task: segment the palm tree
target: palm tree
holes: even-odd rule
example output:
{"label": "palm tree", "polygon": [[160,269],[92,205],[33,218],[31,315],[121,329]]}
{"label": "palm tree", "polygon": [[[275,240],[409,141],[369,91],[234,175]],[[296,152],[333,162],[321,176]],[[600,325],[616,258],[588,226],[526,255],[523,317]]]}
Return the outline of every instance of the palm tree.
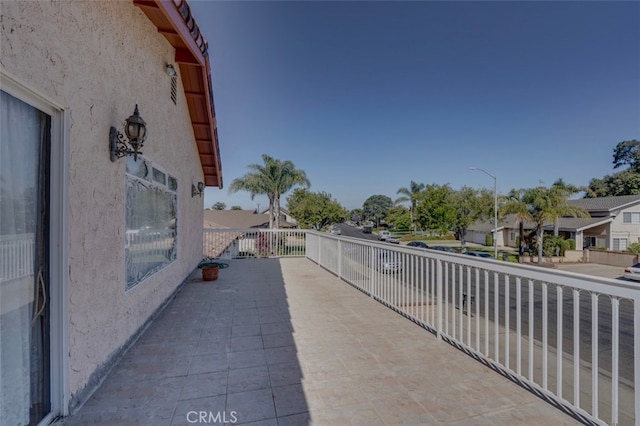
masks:
{"label": "palm tree", "polygon": [[558,198],[553,215],[554,217],[554,231],[553,235],[558,238],[559,234],[559,218],[564,216],[585,217],[589,217],[588,213],[582,209],[572,206],[567,203],[567,199],[574,194],[585,190],[585,188],[566,183],[561,177],[553,183],[551,187],[551,190],[555,191]]}
{"label": "palm tree", "polygon": [[500,210],[500,215],[511,213],[515,214],[519,227],[519,249],[518,247],[519,256],[522,256],[524,252],[523,249],[525,243],[524,240],[524,222],[529,219],[527,204],[523,200],[523,195],[525,191],[521,189],[513,189],[506,195],[506,199]]}
{"label": "palm tree", "polygon": [[395,200],[395,205],[407,201],[411,203],[410,209],[411,219],[414,235],[416,230],[415,210],[420,193],[424,190],[425,186],[423,183],[417,183],[411,180],[409,188],[403,187],[397,190],[397,194],[403,195]]}
{"label": "palm tree", "polygon": [[557,218],[562,216],[583,217],[588,217],[588,213],[585,210],[568,205],[567,200],[566,192],[553,187],[548,188],[540,187],[518,191],[512,191],[516,197],[511,198],[503,205],[502,212],[506,214],[511,213],[515,213],[521,221],[526,220],[535,223],[536,240],[538,247],[538,263],[541,264],[543,255],[543,228],[546,223],[555,222]]}
{"label": "palm tree", "polygon": [[241,177],[234,179],[231,183],[229,189],[229,193],[241,191],[248,191],[251,195],[252,200],[256,195],[266,195],[269,200],[269,227],[278,229],[280,225],[280,203],[281,195],[292,189],[296,185],[300,185],[310,187],[310,183],[304,171],[296,169],[294,164],[288,160],[282,161],[263,154],[262,157],[264,164],[252,164],[248,166],[250,172]]}

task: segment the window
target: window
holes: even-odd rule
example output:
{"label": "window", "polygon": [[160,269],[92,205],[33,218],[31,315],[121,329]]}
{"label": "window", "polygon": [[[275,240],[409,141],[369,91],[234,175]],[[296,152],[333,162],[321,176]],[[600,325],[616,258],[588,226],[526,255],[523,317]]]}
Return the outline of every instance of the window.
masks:
{"label": "window", "polygon": [[127,155],[126,194],[126,234],[125,249],[126,271],[126,288],[129,289],[175,260],[177,253],[177,180],[161,170],[145,158],[140,158],[136,161],[131,157]]}
{"label": "window", "polygon": [[627,238],[614,238],[613,241],[613,250],[620,251],[625,251],[628,247],[628,242]]}
{"label": "window", "polygon": [[624,212],[623,215],[623,223],[628,224],[640,224],[640,212]]}

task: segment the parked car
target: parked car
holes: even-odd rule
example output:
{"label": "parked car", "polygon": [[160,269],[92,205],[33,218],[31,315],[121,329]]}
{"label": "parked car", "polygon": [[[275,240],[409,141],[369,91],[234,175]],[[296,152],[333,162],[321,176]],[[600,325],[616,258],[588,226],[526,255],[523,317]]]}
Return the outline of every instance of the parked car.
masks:
{"label": "parked car", "polygon": [[400,260],[400,254],[395,252],[387,251],[383,251],[378,254],[376,269],[383,273],[391,273],[400,272],[402,269],[402,264]]}
{"label": "parked car", "polygon": [[372,226],[370,225],[364,225],[362,228],[362,232],[366,234],[371,234],[372,232]]}
{"label": "parked car", "polygon": [[427,244],[421,241],[412,241],[406,244],[409,247],[415,247],[419,248],[428,249],[429,247]]}
{"label": "parked car", "polygon": [[331,227],[329,230],[330,233],[336,235],[341,235],[342,233],[340,228],[333,226],[335,227]]}
{"label": "parked car", "polygon": [[397,238],[391,236],[387,236],[385,241],[389,243],[398,244],[400,243],[400,240]]}
{"label": "parked car", "polygon": [[637,263],[627,268],[625,268],[624,273],[624,278],[630,280],[640,281],[640,263]]}
{"label": "parked car", "polygon": [[493,256],[491,256],[491,254],[485,252],[479,251],[466,251],[464,254],[466,255],[478,257],[487,258],[493,258]]}
{"label": "parked car", "polygon": [[379,231],[377,234],[377,239],[381,241],[385,241],[389,236],[390,238],[390,232],[388,231]]}

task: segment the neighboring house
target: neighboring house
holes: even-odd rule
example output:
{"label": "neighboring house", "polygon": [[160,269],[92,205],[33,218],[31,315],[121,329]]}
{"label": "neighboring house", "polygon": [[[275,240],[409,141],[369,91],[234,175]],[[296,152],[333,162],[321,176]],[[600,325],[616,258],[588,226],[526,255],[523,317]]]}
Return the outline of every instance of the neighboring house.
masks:
{"label": "neighboring house", "polygon": [[[253,228],[269,228],[269,218],[268,214],[258,214],[253,210],[204,210],[204,224],[205,228],[210,228],[221,227],[238,229]],[[287,221],[281,221],[280,228],[295,228],[297,224]]]}
{"label": "neighboring house", "polygon": [[[569,200],[571,205],[585,209],[590,214],[591,218],[583,218],[563,217],[558,220],[558,227],[560,235],[568,239],[575,239],[577,249],[593,247],[624,251],[630,244],[640,242],[640,195],[630,195],[626,196],[604,197]],[[508,215],[499,222],[498,234],[498,244],[517,248],[518,224],[515,215]],[[475,223],[467,232],[467,240],[473,242],[484,244],[485,235],[493,233],[493,221]],[[534,223],[525,223],[525,229],[528,233],[534,229]],[[549,223],[544,226],[545,232],[553,232],[554,225]]]}
{"label": "neighboring house", "polygon": [[[280,221],[281,227],[285,227],[281,224],[286,223],[294,225],[296,228],[298,225],[298,221],[290,215],[290,213],[285,209],[281,207],[280,210]],[[263,215],[267,215],[268,218],[269,214],[269,209],[267,209],[262,212]]]}
{"label": "neighboring house", "polygon": [[[269,228],[269,215],[259,214],[252,210],[204,210],[204,229],[237,229],[248,230],[244,232],[207,232],[204,238],[205,255],[217,258],[232,258],[256,255],[256,246],[260,244],[260,238],[266,238],[257,230]],[[281,221],[280,228],[290,229],[295,228],[295,224],[285,221]]]}
{"label": "neighboring house", "polygon": [[[192,194],[192,188],[223,185],[207,47],[187,4],[181,0],[109,1],[1,2],[0,71],[0,425],[43,424],[68,414],[89,398],[113,366],[161,308],[193,272],[202,255],[203,198]],[[136,161],[133,156],[111,159],[111,139],[117,142],[129,115],[134,133],[141,130],[134,113],[135,106],[146,123],[146,140]]]}
{"label": "neighboring house", "polygon": [[563,225],[570,238],[574,238],[570,233],[575,231],[576,247],[596,247],[624,251],[630,244],[640,242],[640,195],[626,195],[628,196],[605,197],[579,199],[569,201],[572,205],[583,208],[591,214],[591,223],[580,223],[571,227],[571,223],[566,218],[562,219],[560,230],[563,231]]}
{"label": "neighboring house", "polygon": [[[465,237],[466,242],[469,242],[477,244],[485,244],[487,236],[491,236],[494,231],[494,220],[488,221],[478,221],[468,228]],[[497,246],[504,246],[509,244],[505,244],[505,226],[503,225],[503,221],[499,221],[497,233]]]}

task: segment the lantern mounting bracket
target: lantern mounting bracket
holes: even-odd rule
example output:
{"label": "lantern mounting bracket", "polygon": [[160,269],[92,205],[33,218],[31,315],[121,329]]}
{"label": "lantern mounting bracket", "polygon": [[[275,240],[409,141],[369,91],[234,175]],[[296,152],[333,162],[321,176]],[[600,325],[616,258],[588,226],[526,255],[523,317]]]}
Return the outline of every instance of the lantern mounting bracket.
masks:
{"label": "lantern mounting bracket", "polygon": [[128,155],[133,155],[136,162],[138,156],[142,154],[141,149],[147,134],[146,124],[139,114],[137,103],[134,112],[124,123],[124,128],[126,135],[123,134],[114,127],[110,127],[109,139],[110,160],[115,163],[118,159]]}

